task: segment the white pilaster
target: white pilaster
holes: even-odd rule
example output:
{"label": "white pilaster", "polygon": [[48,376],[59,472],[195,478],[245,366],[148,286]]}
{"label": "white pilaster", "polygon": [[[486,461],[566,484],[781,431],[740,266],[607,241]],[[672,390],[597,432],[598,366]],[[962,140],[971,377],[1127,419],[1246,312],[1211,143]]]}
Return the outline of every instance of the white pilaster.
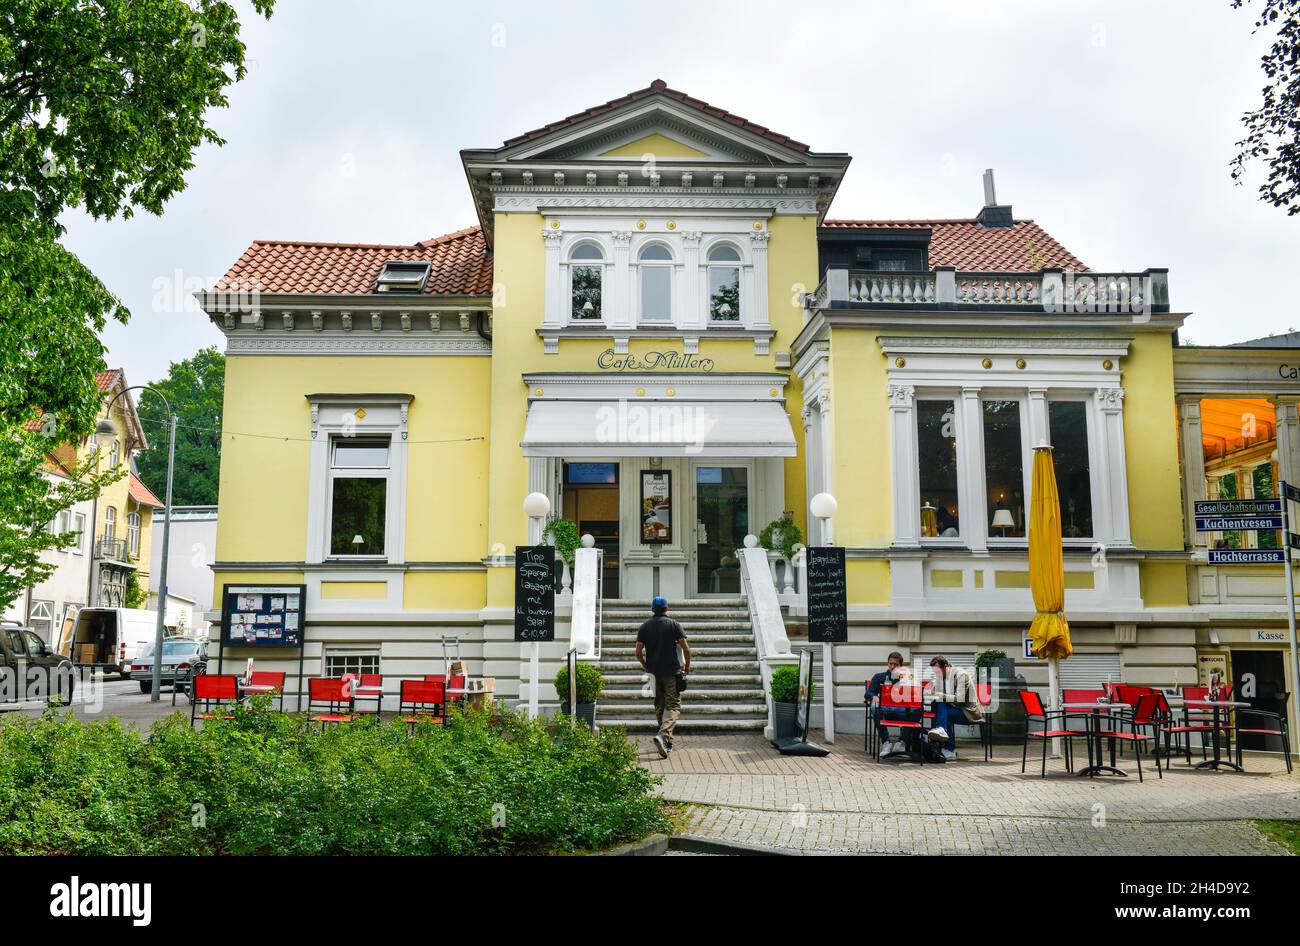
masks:
{"label": "white pilaster", "polygon": [[983,411],[980,387],[963,387],[958,407],[962,421],[961,431],[966,440],[965,449],[959,444],[958,454],[964,470],[964,479],[968,486],[969,498],[960,512],[960,531],[968,546],[974,552],[987,553],[988,518],[987,493],[983,463]]}
{"label": "white pilaster", "polygon": [[916,439],[915,390],[912,385],[890,384],[887,391],[890,411],[894,495],[893,500],[894,546],[920,546],[918,481],[918,459]]}
{"label": "white pilaster", "polygon": [[[1109,518],[1109,541],[1112,546],[1132,546],[1128,498],[1126,453],[1124,443],[1123,416],[1124,389],[1117,387],[1098,388],[1096,393],[1101,423],[1101,440],[1103,449],[1102,470],[1107,479],[1107,493],[1110,499]],[[1196,442],[1199,450],[1199,436]]]}

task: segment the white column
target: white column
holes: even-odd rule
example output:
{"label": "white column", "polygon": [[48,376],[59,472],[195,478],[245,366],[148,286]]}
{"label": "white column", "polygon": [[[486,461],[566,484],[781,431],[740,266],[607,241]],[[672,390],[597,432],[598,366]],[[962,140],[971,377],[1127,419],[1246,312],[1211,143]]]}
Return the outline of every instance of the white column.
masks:
{"label": "white column", "polygon": [[1103,458],[1103,473],[1110,499],[1109,506],[1110,519],[1109,526],[1110,543],[1115,546],[1132,546],[1128,498],[1126,453],[1124,445],[1123,416],[1124,389],[1118,387],[1097,389],[1097,397],[1102,428]]}
{"label": "white column", "polygon": [[611,234],[613,245],[613,261],[610,284],[607,296],[602,300],[606,324],[612,327],[633,325],[635,315],[635,288],[630,265],[630,243],[632,236],[631,231],[616,231]]}
{"label": "white column", "polygon": [[916,428],[914,386],[890,383],[887,391],[890,411],[891,437],[893,468],[893,544],[899,546],[919,546],[919,539],[918,456],[915,432]]}
{"label": "white column", "polygon": [[544,326],[557,327],[564,325],[568,321],[565,304],[568,287],[565,276],[567,271],[562,269],[562,260],[561,249],[563,238],[563,230],[546,227],[543,231],[545,250],[545,297]]}
{"label": "white column", "polygon": [[[547,471],[547,458],[543,457],[529,456],[528,461],[528,492],[548,494]],[[545,520],[541,517],[529,517],[529,524],[528,545],[538,545],[542,543]]]}
{"label": "white column", "polygon": [[682,294],[679,298],[680,324],[683,329],[699,329],[707,324],[707,291],[706,274],[702,271],[700,253],[701,231],[683,231],[681,235],[683,266],[681,281]]}
{"label": "white column", "polygon": [[1039,444],[1050,443],[1048,428],[1047,393],[1045,388],[1029,388],[1028,393],[1028,405],[1029,445],[1031,449]]}
{"label": "white column", "polygon": [[960,474],[966,484],[965,496],[969,497],[960,512],[961,531],[970,549],[975,552],[987,552],[988,518],[987,491],[985,486],[982,401],[979,387],[963,387],[959,404],[962,422],[961,431],[966,443],[959,446]]}
{"label": "white column", "polygon": [[[805,433],[804,440],[806,487],[806,499],[810,498],[823,490],[821,461],[822,457],[822,433],[820,425],[820,412],[811,404],[805,404],[801,413]],[[822,545],[821,524],[814,518],[809,519],[808,545]]]}
{"label": "white column", "polygon": [[[818,427],[820,433],[821,451],[821,482],[820,491],[833,494],[834,486],[834,432],[831,407],[830,392],[824,389],[817,395],[816,406],[819,414]],[[826,546],[832,543],[829,531],[824,531],[821,539]],[[829,522],[825,526],[826,530],[830,529]]]}
{"label": "white column", "polygon": [[1293,485],[1300,485],[1300,407],[1295,400],[1284,400],[1279,398],[1275,400],[1275,421],[1277,429],[1278,471],[1279,479]]}
{"label": "white column", "polygon": [[[1205,472],[1200,397],[1178,398],[1177,405],[1180,429],[1181,469],[1184,509],[1185,543],[1199,552],[1207,548],[1209,534],[1195,531],[1194,503],[1205,499]],[[1279,449],[1281,444],[1282,425],[1279,418]]]}
{"label": "white column", "polygon": [[768,288],[768,244],[770,237],[770,231],[764,229],[751,232],[753,266],[752,267],[752,287],[749,305],[742,299],[741,306],[742,320],[747,327],[766,328],[771,326],[769,311]]}

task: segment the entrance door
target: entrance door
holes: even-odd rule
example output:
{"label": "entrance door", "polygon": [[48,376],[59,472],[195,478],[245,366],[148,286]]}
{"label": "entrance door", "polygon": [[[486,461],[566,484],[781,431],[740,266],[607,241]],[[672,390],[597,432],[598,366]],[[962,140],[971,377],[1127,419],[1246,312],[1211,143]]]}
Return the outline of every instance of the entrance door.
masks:
{"label": "entrance door", "polygon": [[614,462],[564,462],[563,466],[561,507],[565,517],[576,524],[580,535],[591,534],[595,541],[595,547],[603,551],[602,595],[606,598],[619,598],[619,552],[620,546],[618,464]]}
{"label": "entrance door", "polygon": [[700,464],[694,467],[696,535],[695,566],[695,592],[700,595],[740,594],[739,549],[743,548],[743,540],[750,530],[750,468],[746,465],[725,466]]}
{"label": "entrance door", "polygon": [[[1286,708],[1281,695],[1286,691],[1283,651],[1251,650],[1234,650],[1230,654],[1233,682],[1233,699],[1251,703],[1253,708],[1272,713],[1286,713]],[[1242,749],[1281,752],[1280,738],[1253,734],[1242,734]],[[1246,717],[1247,728],[1274,728],[1262,717]]]}

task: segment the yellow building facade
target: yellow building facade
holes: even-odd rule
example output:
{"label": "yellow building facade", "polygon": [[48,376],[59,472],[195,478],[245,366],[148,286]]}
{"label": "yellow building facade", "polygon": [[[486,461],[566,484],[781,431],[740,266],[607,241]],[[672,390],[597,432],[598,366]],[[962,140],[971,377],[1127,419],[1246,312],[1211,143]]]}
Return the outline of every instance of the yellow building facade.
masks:
{"label": "yellow building facade", "polygon": [[[827,220],[826,212],[850,163],[658,83],[493,147],[461,151],[479,225],[417,244],[387,246],[255,241],[201,304],[228,339],[216,575],[217,601],[227,585],[304,584],[305,675],[377,672],[394,701],[399,679],[438,671],[453,652],[509,700],[524,699],[529,672],[526,650],[513,640],[514,547],[544,541],[543,522],[524,517],[522,499],[538,491],[600,551],[610,703],[631,705],[638,687],[623,636],[653,594],[669,597],[716,650],[695,718],[700,729],[764,728],[767,673],[799,647],[804,616],[802,558],[777,542],[760,558],[745,539],[788,516],[808,541],[846,547],[850,631],[830,670],[837,728],[862,729],[862,684],[891,650],[964,659],[991,648],[1007,651],[1031,686],[1046,678],[1021,647],[1031,614],[1025,544],[1030,452],[1040,442],[1054,446],[1066,528],[1067,605],[1079,650],[1069,680],[1084,685],[1109,676],[1141,684],[1191,683],[1223,604],[1197,597],[1205,581],[1179,478],[1190,457],[1181,378],[1186,360],[1164,270],[1096,274],[1037,225],[996,202],[990,180],[977,217],[927,221]],[[557,574],[559,634],[542,652],[542,704],[556,703],[548,682],[567,649],[573,576]],[[1275,629],[1285,617],[1266,568],[1258,599],[1229,619]],[[227,658],[294,667],[298,656],[231,646]],[[830,522],[809,521],[809,498],[831,492],[839,508]],[[1283,378],[1248,392],[1267,401],[1299,387]],[[1290,475],[1285,456],[1269,483]]]}

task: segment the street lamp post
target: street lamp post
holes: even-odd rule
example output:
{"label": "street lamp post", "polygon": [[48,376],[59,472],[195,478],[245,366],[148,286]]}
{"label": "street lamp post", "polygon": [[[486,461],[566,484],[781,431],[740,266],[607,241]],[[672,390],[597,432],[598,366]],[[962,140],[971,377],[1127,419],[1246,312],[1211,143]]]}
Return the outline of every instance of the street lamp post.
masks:
{"label": "street lamp post", "polygon": [[163,534],[159,578],[159,595],[155,633],[154,656],[151,669],[151,703],[160,701],[162,652],[165,633],[165,613],[167,589],[170,523],[172,499],[176,426],[177,419],[166,396],[150,386],[140,385],[126,388],[116,394],[108,403],[104,419],[97,424],[95,432],[97,439],[102,435],[117,435],[117,430],[111,419],[112,408],[117,399],[133,390],[156,394],[164,403],[168,417],[168,448],[167,477],[165,490]]}

